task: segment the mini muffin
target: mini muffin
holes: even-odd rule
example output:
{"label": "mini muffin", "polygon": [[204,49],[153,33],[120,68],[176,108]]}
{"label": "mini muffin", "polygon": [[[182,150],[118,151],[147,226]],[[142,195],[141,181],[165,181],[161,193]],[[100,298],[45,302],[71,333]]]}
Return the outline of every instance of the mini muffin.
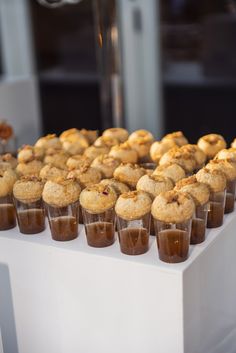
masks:
{"label": "mini muffin", "polygon": [[206,166],[209,170],[213,171],[214,170],[219,170],[224,173],[225,177],[226,177],[227,181],[232,181],[236,179],[236,163],[232,162],[231,162],[228,160],[211,160]]}
{"label": "mini muffin", "polygon": [[13,189],[13,194],[15,198],[23,203],[32,203],[37,201],[41,199],[43,191],[44,185],[44,184],[40,178],[33,176],[24,176],[15,182]]}
{"label": "mini muffin", "polygon": [[138,130],[136,131],[135,131],[129,136],[128,141],[131,147],[132,148],[137,151],[139,158],[141,158],[145,157],[149,155],[150,148],[154,140],[154,138],[152,134],[149,131],[145,130]]}
{"label": "mini muffin", "polygon": [[40,171],[39,176],[43,181],[52,180],[59,177],[64,177],[64,179],[67,175],[69,173],[65,170],[55,167],[51,165],[45,165]]}
{"label": "mini muffin", "polygon": [[182,146],[180,149],[181,151],[193,154],[194,157],[196,161],[196,168],[199,169],[203,167],[206,161],[207,157],[203,151],[197,146],[199,145],[190,144],[189,144]]}
{"label": "mini muffin", "polygon": [[110,149],[108,147],[104,146],[98,147],[93,145],[89,147],[84,151],[84,156],[85,156],[90,159],[93,160],[97,157],[104,154],[108,154]]}
{"label": "mini muffin", "polygon": [[168,163],[174,163],[179,165],[188,173],[192,173],[195,168],[196,170],[196,162],[195,158],[193,154],[185,151],[181,151],[180,147],[179,149],[174,147],[163,155],[159,163],[161,165]]}
{"label": "mini muffin", "polygon": [[77,143],[80,144],[83,149],[87,148],[89,146],[89,142],[79,130],[75,128],[72,128],[61,133],[61,135],[59,136],[61,143],[65,142],[66,141],[73,143]]}
{"label": "mini muffin", "polygon": [[200,149],[205,153],[208,159],[210,159],[214,158],[217,153],[221,150],[226,148],[226,143],[224,139],[221,135],[215,134],[209,134],[204,136],[199,139],[197,144]]}
{"label": "mini muffin", "polygon": [[142,176],[146,174],[146,173],[145,169],[142,168],[137,165],[134,165],[130,163],[126,163],[128,164],[121,164],[119,167],[115,169],[114,173],[114,177],[115,179],[128,185],[129,187],[134,188],[136,187],[138,181]]}
{"label": "mini muffin", "polygon": [[114,207],[117,199],[117,196],[115,191],[112,187],[100,184],[95,184],[85,188],[81,193],[80,198],[80,203],[83,208],[90,213],[95,214],[99,214],[104,212]]}
{"label": "mini muffin", "polygon": [[137,163],[138,159],[138,152],[131,148],[131,147],[129,143],[126,142],[119,145],[112,147],[110,152],[109,155],[114,158],[118,159],[123,163],[130,163],[134,164]]}
{"label": "mini muffin", "polygon": [[72,178],[64,178],[60,177],[52,181],[52,180],[47,181],[44,187],[42,197],[43,195],[43,199],[48,205],[56,207],[65,207],[79,200],[81,189],[78,183]]}
{"label": "mini muffin", "polygon": [[50,148],[59,149],[62,147],[61,143],[58,137],[54,134],[49,134],[45,136],[40,138],[35,144],[35,147],[42,148],[44,150],[46,150]]}
{"label": "mini muffin", "polygon": [[42,148],[34,146],[27,145],[23,145],[18,151],[18,153],[17,158],[19,163],[25,163],[29,162],[33,160],[41,160],[42,162],[44,155],[44,151]]}
{"label": "mini muffin", "polygon": [[174,185],[172,181],[168,178],[160,175],[154,175],[148,176],[150,175],[143,175],[139,180],[137,184],[137,190],[144,191],[148,193],[153,199],[162,192],[167,191],[173,189]]}
{"label": "mini muffin", "polygon": [[160,160],[162,156],[172,148],[177,146],[173,139],[167,139],[164,141],[157,141],[152,144],[150,150],[150,154],[151,158],[155,163],[159,163]]}
{"label": "mini muffin", "polygon": [[179,165],[175,163],[168,163],[161,165],[156,168],[153,173],[153,175],[159,175],[167,177],[171,179],[174,183],[174,184],[178,182],[180,180],[184,178],[185,178],[186,175],[184,169]]}
{"label": "mini muffin", "polygon": [[46,152],[46,157],[45,155],[44,162],[45,164],[49,164],[58,168],[62,169],[66,169],[66,163],[69,157],[69,154],[62,150],[52,149],[48,149]]}
{"label": "mini muffin", "polygon": [[71,171],[69,172],[68,177],[69,178],[76,178],[82,188],[82,189],[92,184],[96,184],[100,182],[102,178],[102,176],[100,172],[96,169],[88,166],[89,167],[85,167]]}
{"label": "mini muffin", "polygon": [[215,193],[224,191],[226,187],[226,178],[223,172],[219,170],[211,170],[206,167],[205,167],[198,171],[196,175],[197,181],[198,181],[205,184],[209,187],[210,191]]}
{"label": "mini muffin", "polygon": [[103,132],[102,136],[110,137],[118,139],[120,143],[127,141],[129,134],[127,130],[123,128],[109,128]]}
{"label": "mini muffin", "polygon": [[233,148],[236,148],[236,137],[231,144],[232,149]]}
{"label": "mini muffin", "polygon": [[32,161],[25,163],[19,163],[16,168],[16,171],[19,176],[26,176],[28,175],[37,176],[35,177],[39,176],[40,171],[43,167],[44,165],[41,161],[37,160],[32,160]]}
{"label": "mini muffin", "polygon": [[101,147],[105,147],[103,146],[110,148],[114,146],[119,144],[119,140],[115,138],[107,136],[100,136],[99,139],[98,137],[94,143],[94,146]]}
{"label": "mini muffin", "polygon": [[174,141],[176,145],[180,147],[184,145],[188,144],[188,140],[187,139],[183,134],[181,131],[176,131],[178,132],[175,132],[165,135],[162,140],[164,142],[168,140],[170,140]]}
{"label": "mini muffin", "polygon": [[129,221],[140,219],[151,211],[152,200],[148,193],[147,193],[143,191],[132,191],[130,192],[124,193],[120,195],[116,203],[115,208],[116,214],[123,219]]}
{"label": "mini muffin", "polygon": [[68,154],[73,156],[74,155],[82,154],[83,153],[85,149],[82,145],[80,141],[79,140],[74,142],[68,141],[63,141],[62,146],[64,151],[68,153]]}
{"label": "mini muffin", "polygon": [[0,168],[0,197],[4,197],[12,193],[14,183],[16,182],[17,178],[16,174],[11,168],[5,169]]}
{"label": "mini muffin", "polygon": [[99,183],[105,186],[109,186],[113,188],[118,196],[119,196],[124,193],[130,191],[129,187],[125,184],[116,180],[117,179],[111,178],[113,179],[104,179]]}
{"label": "mini muffin", "polygon": [[94,159],[94,160],[91,165],[91,167],[98,169],[101,173],[103,178],[112,178],[115,170],[120,164],[120,162],[119,160],[109,156],[110,155],[101,155]]}
{"label": "mini muffin", "polygon": [[231,148],[227,149],[223,149],[217,153],[217,154],[214,159],[224,160],[225,159],[233,161],[231,162],[236,162],[236,149],[234,148]]}
{"label": "mini muffin", "polygon": [[92,145],[98,137],[98,131],[96,130],[91,130],[83,129],[79,131],[81,132],[80,133],[86,138],[89,143],[89,145]]}
{"label": "mini muffin", "polygon": [[79,168],[89,167],[92,161],[92,160],[84,155],[76,155],[69,157],[66,163],[68,170],[81,169]]}
{"label": "mini muffin", "polygon": [[170,191],[164,192],[157,196],[153,202],[151,212],[154,219],[167,223],[177,223],[175,224],[181,223],[187,221],[192,218],[195,210],[195,205],[193,200],[188,194],[176,191],[175,189]]}
{"label": "mini muffin", "polygon": [[9,153],[7,153],[3,155],[0,155],[0,164],[3,163],[8,163],[10,165],[12,169],[15,169],[17,165],[17,159]]}
{"label": "mini muffin", "polygon": [[197,181],[197,179],[195,175],[187,178],[185,178],[179,181],[176,185],[174,190],[179,191],[186,193],[187,193],[191,196],[194,201],[196,206],[201,206],[207,203],[209,199],[210,195],[210,191],[207,185],[203,183]]}

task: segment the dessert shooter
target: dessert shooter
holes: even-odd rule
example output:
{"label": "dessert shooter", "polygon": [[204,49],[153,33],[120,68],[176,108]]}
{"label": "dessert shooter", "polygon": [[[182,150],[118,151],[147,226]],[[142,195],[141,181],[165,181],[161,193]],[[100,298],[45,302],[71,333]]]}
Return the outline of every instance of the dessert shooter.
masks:
{"label": "dessert shooter", "polygon": [[40,170],[39,177],[45,182],[48,180],[52,180],[59,177],[66,177],[68,173],[67,171],[50,165],[46,165]]}
{"label": "dessert shooter", "polygon": [[91,145],[92,145],[98,137],[98,132],[97,130],[93,130],[81,129],[80,132],[87,140],[90,146]]}
{"label": "dessert shooter", "polygon": [[137,163],[138,159],[138,153],[132,148],[128,142],[126,142],[119,145],[115,146],[112,147],[109,153],[109,156],[118,159],[123,163],[129,163],[133,164]]}
{"label": "dessert shooter", "polygon": [[130,136],[129,135],[128,142],[133,149],[137,151],[140,164],[141,163],[151,162],[149,152],[150,152],[150,148],[154,140],[153,136],[149,131],[145,130],[136,130],[138,131],[134,131]]}
{"label": "dessert shooter", "polygon": [[120,166],[115,169],[114,174],[114,178],[119,181],[128,185],[130,189],[135,189],[138,181],[142,176],[146,174],[146,170],[142,168],[138,165],[134,165],[130,163],[124,164],[122,163]]}
{"label": "dessert shooter", "polygon": [[129,134],[127,130],[123,128],[109,128],[103,132],[102,136],[115,138],[119,140],[120,143],[127,141]]}
{"label": "dessert shooter", "polygon": [[226,148],[226,143],[223,137],[223,136],[216,134],[209,134],[204,136],[199,139],[197,144],[200,149],[206,154],[208,160],[209,160],[215,157],[216,154],[221,150]]}
{"label": "dessert shooter", "polygon": [[70,171],[76,169],[84,168],[85,167],[89,167],[91,165],[92,161],[93,160],[83,155],[74,155],[74,156],[69,157],[66,163],[67,169]]}
{"label": "dessert shooter", "polygon": [[38,177],[41,169],[42,169],[43,165],[42,160],[44,155],[44,151],[42,148],[34,146],[26,145],[19,149],[17,158],[18,160],[18,164],[16,168],[16,170],[19,176],[25,176],[30,175]]}
{"label": "dessert shooter", "polygon": [[[137,190],[147,192],[150,196],[152,200],[162,192],[167,191],[173,189],[174,185],[172,181],[167,177],[159,175],[143,175],[139,180],[137,184]],[[155,230],[153,218],[151,217],[150,235],[155,235]]]}
{"label": "dessert shooter", "polygon": [[178,147],[174,141],[175,140],[169,139],[165,140],[167,141],[156,141],[151,145],[150,150],[150,156],[153,162],[158,164],[162,156],[172,148],[174,147]]}
{"label": "dessert shooter", "polygon": [[72,128],[64,131],[63,131],[59,137],[61,143],[67,142],[74,143],[80,145],[83,150],[89,146],[89,143],[87,139],[79,130],[75,128]]}
{"label": "dessert shooter", "polygon": [[0,166],[3,162],[3,164],[8,164],[9,168],[15,169],[17,165],[17,163],[18,163],[16,158],[11,154],[9,153],[5,153],[7,154],[0,155]]}
{"label": "dessert shooter", "polygon": [[15,227],[16,225],[15,211],[12,196],[13,186],[17,178],[15,173],[9,166],[5,165],[6,166],[0,166],[0,230],[5,230],[10,229]]}
{"label": "dessert shooter", "polygon": [[210,188],[209,206],[209,210],[207,220],[207,228],[215,228],[221,226],[223,223],[224,211],[225,207],[226,189],[226,178],[223,172],[219,170],[211,170],[205,167],[199,171],[196,175],[197,180],[202,183],[206,184]]}
{"label": "dessert shooter", "polygon": [[196,176],[192,176],[187,178],[183,179],[176,184],[175,189],[176,191],[185,192],[191,196],[195,204],[195,213],[192,222],[191,235],[190,244],[197,244],[202,243],[205,239],[205,235],[207,220],[210,192],[210,191],[207,185],[197,181]]}
{"label": "dessert shooter", "polygon": [[126,192],[130,191],[129,187],[125,184],[116,180],[117,179],[112,178],[110,179],[104,179],[99,183],[105,186],[109,186],[113,188],[115,191],[117,195],[118,198],[122,193],[126,193]]}
{"label": "dessert shooter", "polygon": [[234,148],[230,148],[228,149],[223,149],[217,153],[217,154],[214,159],[218,159],[223,160],[221,159],[225,160],[225,159],[229,160],[233,162],[236,162],[236,149]]}
{"label": "dessert shooter", "polygon": [[174,141],[175,144],[180,147],[184,145],[188,144],[188,140],[187,139],[184,135],[182,131],[178,131],[176,132],[170,133],[166,135],[162,138],[162,142],[165,142],[170,140]]}
{"label": "dessert shooter", "polygon": [[181,148],[176,148],[174,147],[163,155],[159,163],[161,165],[168,163],[174,163],[180,165],[185,171],[188,176],[192,175],[194,170],[196,169],[196,161],[194,156],[191,152],[181,150]]}
{"label": "dessert shooter", "polygon": [[226,193],[225,212],[226,214],[230,213],[234,211],[235,198],[236,190],[236,163],[229,160],[222,160],[216,159],[218,160],[213,160],[208,163],[206,167],[210,170],[219,170],[223,172],[225,176],[227,181],[226,188]]}
{"label": "dessert shooter", "polygon": [[15,206],[17,214],[17,219],[19,228],[21,233],[26,234],[33,234],[42,232],[45,228],[45,216],[43,204],[42,199],[42,195],[44,184],[40,178],[32,176],[25,176],[20,179],[14,184],[13,191]]}
{"label": "dessert shooter", "polygon": [[81,192],[80,199],[85,227],[87,242],[89,246],[98,248],[105,247],[109,246],[113,244],[115,240],[115,215],[114,208],[117,198],[116,193],[113,188],[109,186],[105,186],[101,184],[95,184],[88,187]]}
{"label": "dessert shooter", "polygon": [[51,148],[45,151],[44,165],[45,164],[49,164],[55,167],[62,169],[66,169],[66,163],[69,157],[69,154],[66,152],[60,149],[57,149]]}
{"label": "dessert shooter", "polygon": [[175,184],[180,180],[184,178],[185,178],[186,174],[183,168],[177,164],[175,163],[167,163],[160,166],[159,166],[154,170],[153,175],[159,175],[164,176],[170,178],[173,182]]}
{"label": "dessert shooter", "polygon": [[160,261],[161,260],[168,263],[177,263],[185,261],[188,257],[191,231],[191,223],[195,208],[192,198],[187,194],[175,190],[171,190],[158,195],[153,202],[151,211],[154,219]]}
{"label": "dessert shooter", "polygon": [[120,164],[120,161],[108,155],[101,155],[94,159],[94,160],[90,166],[98,170],[99,170],[103,178],[112,178],[115,170]]}
{"label": "dessert shooter", "polygon": [[111,137],[107,136],[100,136],[99,139],[98,137],[94,143],[94,146],[99,147],[105,147],[103,146],[110,148],[114,146],[119,144],[120,143],[118,139],[116,138]]}
{"label": "dessert shooter", "polygon": [[134,191],[130,192],[124,193],[118,198],[115,208],[116,213],[118,222],[118,231],[120,247],[122,253],[129,255],[138,255],[143,254],[147,252],[149,248],[150,218],[150,213],[152,201],[151,197],[146,192],[142,191]]}
{"label": "dessert shooter", "polygon": [[79,197],[81,189],[78,183],[72,178],[61,178],[63,177],[47,181],[44,187],[43,192],[43,198],[49,221],[51,232],[52,238],[57,241],[67,241],[75,239],[78,235],[79,213]]}
{"label": "dessert shooter", "polygon": [[92,161],[97,157],[104,154],[108,154],[110,150],[111,149],[106,146],[95,146],[93,145],[85,149],[84,154],[84,156],[88,158]]}
{"label": "dessert shooter", "polygon": [[36,141],[35,146],[36,147],[42,148],[44,151],[50,148],[57,149],[61,149],[62,147],[62,145],[58,137],[54,134],[49,134],[40,138]]}
{"label": "dessert shooter", "polygon": [[196,162],[196,171],[200,170],[205,164],[207,158],[205,154],[197,145],[192,144],[188,144],[181,147],[180,150],[181,151],[185,152],[190,153],[192,154]]}

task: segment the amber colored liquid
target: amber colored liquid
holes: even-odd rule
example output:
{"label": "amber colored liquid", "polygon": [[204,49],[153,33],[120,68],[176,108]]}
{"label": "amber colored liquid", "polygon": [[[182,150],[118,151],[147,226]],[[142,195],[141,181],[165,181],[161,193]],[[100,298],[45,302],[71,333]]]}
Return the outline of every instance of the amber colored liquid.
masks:
{"label": "amber colored liquid", "polygon": [[105,247],[109,246],[113,244],[115,240],[115,234],[114,227],[113,223],[107,222],[96,222],[85,225],[85,228],[87,239],[88,246],[100,248],[101,247]]}
{"label": "amber colored liquid", "polygon": [[45,218],[44,211],[41,209],[28,209],[30,210],[18,211],[17,216],[19,228],[21,233],[28,234],[34,234],[42,232],[45,228]]}
{"label": "amber colored liquid", "polygon": [[234,211],[235,199],[234,194],[228,193],[226,195],[225,213],[226,214],[230,213]]}
{"label": "amber colored liquid", "polygon": [[154,220],[152,216],[151,215],[150,229],[150,235],[151,235],[155,236],[155,229]]}
{"label": "amber colored liquid", "polygon": [[168,263],[177,263],[185,261],[188,257],[189,245],[189,237],[188,232],[181,230],[177,229],[171,230],[167,229],[169,230],[164,230],[158,233],[158,238],[157,236],[158,241],[159,255],[160,260],[161,260]]}
{"label": "amber colored liquid", "polygon": [[74,239],[77,238],[78,234],[78,224],[76,218],[72,216],[60,216],[62,217],[58,217],[51,219],[50,224],[51,234],[53,239],[57,241],[69,241]]}
{"label": "amber colored liquid", "polygon": [[122,253],[129,255],[138,255],[143,254],[147,252],[149,248],[149,235],[147,229],[143,228],[127,228],[120,230],[118,234],[119,234],[120,248]]}
{"label": "amber colored liquid", "polygon": [[192,220],[192,225],[191,234],[190,243],[194,245],[195,244],[199,244],[203,242],[204,242],[205,238],[205,230],[206,228],[205,221],[199,218],[197,218]]}
{"label": "amber colored liquid", "polygon": [[210,202],[210,211],[208,212],[207,225],[208,228],[214,228],[219,227],[223,224],[224,208],[222,204],[223,203],[215,202]]}
{"label": "amber colored liquid", "polygon": [[7,230],[15,227],[16,225],[15,210],[13,205],[11,204],[1,204],[0,207],[0,230]]}

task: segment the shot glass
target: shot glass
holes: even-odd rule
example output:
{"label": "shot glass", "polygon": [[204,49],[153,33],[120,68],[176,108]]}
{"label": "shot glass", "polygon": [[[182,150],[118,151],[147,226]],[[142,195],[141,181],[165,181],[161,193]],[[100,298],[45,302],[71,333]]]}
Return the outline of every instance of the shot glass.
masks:
{"label": "shot glass", "polygon": [[191,233],[190,244],[194,245],[197,244],[204,242],[205,238],[206,227],[207,223],[207,219],[209,207],[209,203],[207,202],[206,204],[198,206],[196,206],[195,215],[193,218],[192,223]]}
{"label": "shot glass", "polygon": [[229,181],[228,179],[226,189],[226,196],[225,209],[224,213],[226,214],[230,213],[234,211],[235,202],[236,190],[236,180],[233,180]]}
{"label": "shot glass", "polygon": [[212,192],[210,195],[210,199],[208,215],[207,220],[207,228],[213,228],[220,227],[223,223],[225,206],[226,196],[226,190],[219,192]]}
{"label": "shot glass", "polygon": [[56,241],[69,241],[74,239],[78,237],[79,229],[79,202],[77,201],[73,203],[63,207],[58,207],[45,203],[45,206],[49,222],[51,233],[52,239]]}
{"label": "shot glass", "polygon": [[82,207],[83,220],[85,227],[86,236],[88,245],[92,247],[100,248],[109,246],[113,244],[115,240],[115,213],[113,208],[101,213],[95,214],[90,212]]}
{"label": "shot glass", "polygon": [[191,232],[191,227],[192,221],[191,219],[180,223],[166,223],[158,220],[154,220],[156,233],[157,244],[159,255],[160,260],[167,263],[178,263],[186,261],[188,257]]}
{"label": "shot glass", "polygon": [[42,199],[40,199],[34,202],[29,202],[25,203],[15,198],[14,199],[18,224],[20,232],[24,234],[35,234],[44,231],[45,227],[45,214],[44,207]]}
{"label": "shot glass", "polygon": [[13,202],[13,198],[11,194],[9,194],[5,196],[0,198],[0,230],[6,230],[14,228],[16,225],[16,219],[15,210]]}
{"label": "shot glass", "polygon": [[118,228],[118,232],[120,247],[121,252],[127,255],[140,255],[146,253],[149,249],[149,245],[150,225],[151,217],[150,212],[141,218],[136,220],[128,221],[118,216],[117,215]]}

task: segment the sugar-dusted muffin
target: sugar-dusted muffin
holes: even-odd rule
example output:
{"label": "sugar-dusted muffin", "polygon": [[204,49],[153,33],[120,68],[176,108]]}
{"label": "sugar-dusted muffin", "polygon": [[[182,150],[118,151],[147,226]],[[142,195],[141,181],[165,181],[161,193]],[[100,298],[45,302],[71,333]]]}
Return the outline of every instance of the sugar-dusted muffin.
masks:
{"label": "sugar-dusted muffin", "polygon": [[30,175],[35,176],[39,176],[40,171],[43,167],[44,165],[41,161],[37,160],[33,160],[26,163],[18,163],[17,168],[16,166],[16,171],[19,176],[25,176]]}
{"label": "sugar-dusted muffin", "polygon": [[78,169],[70,171],[68,175],[68,178],[76,178],[76,179],[79,183],[82,189],[93,184],[96,184],[100,182],[102,178],[102,176],[99,170],[96,169],[88,166],[89,167],[85,167]]}
{"label": "sugar-dusted muffin", "polygon": [[122,164],[114,170],[114,177],[115,179],[128,185],[129,187],[134,188],[136,187],[138,181],[142,176],[146,174],[146,173],[145,169],[141,168],[140,166],[131,164],[132,163],[128,163],[126,164]]}
{"label": "sugar-dusted muffin", "polygon": [[223,149],[218,152],[214,159],[218,159],[223,160],[221,159],[225,160],[224,159],[230,160],[234,162],[236,162],[236,149],[234,148],[231,148],[227,149]]}
{"label": "sugar-dusted muffin", "polygon": [[176,145],[180,147],[184,145],[188,144],[188,140],[187,139],[184,135],[182,131],[178,131],[176,132],[170,133],[166,135],[162,138],[163,143],[164,142],[168,140],[170,140],[174,141]]}
{"label": "sugar-dusted muffin", "polygon": [[71,128],[71,129],[65,131],[60,134],[62,135],[59,136],[61,143],[65,142],[66,141],[73,143],[77,143],[80,144],[83,149],[87,148],[89,145],[89,143],[87,139],[79,130],[75,128]]}
{"label": "sugar-dusted muffin", "polygon": [[185,151],[181,151],[180,147],[179,149],[174,147],[164,154],[160,160],[159,164],[162,165],[168,163],[174,163],[179,165],[188,173],[192,173],[196,168],[196,160],[193,154],[189,152]]}
{"label": "sugar-dusted muffin", "polygon": [[195,209],[195,205],[193,200],[187,193],[183,193],[175,190],[164,192],[157,196],[153,202],[151,212],[154,219],[167,223],[181,223],[187,221],[193,217]]}
{"label": "sugar-dusted muffin", "polygon": [[124,193],[130,191],[129,187],[124,183],[120,182],[113,178],[109,179],[105,179],[101,180],[100,184],[105,185],[103,186],[108,186],[112,187],[115,191],[117,195],[118,196],[119,196]]}
{"label": "sugar-dusted muffin", "polygon": [[94,160],[91,165],[91,167],[98,169],[101,173],[103,178],[112,178],[115,170],[120,164],[120,161],[106,154],[107,155],[101,155],[94,159]]}
{"label": "sugar-dusted muffin", "polygon": [[138,159],[138,153],[132,148],[128,142],[126,142],[119,145],[112,147],[109,153],[110,156],[114,158],[118,159],[123,163],[130,163],[134,164],[137,163]]}
{"label": "sugar-dusted muffin", "polygon": [[94,143],[94,146],[99,147],[105,147],[103,146],[110,148],[114,146],[119,144],[120,143],[118,139],[116,138],[115,138],[108,136],[101,136],[97,138]]}
{"label": "sugar-dusted muffin", "polygon": [[180,149],[180,151],[187,152],[187,153],[191,153],[194,157],[196,161],[196,168],[199,169],[203,167],[206,161],[207,157],[205,153],[197,146],[199,145],[190,144],[189,144],[182,146]]}
{"label": "sugar-dusted muffin", "polygon": [[196,176],[197,180],[198,181],[207,185],[209,188],[211,192],[215,192],[215,193],[224,191],[226,187],[226,178],[223,172],[219,170],[210,170],[209,168],[205,167],[203,168],[197,172]]}
{"label": "sugar-dusted muffin", "polygon": [[167,139],[164,141],[156,141],[151,145],[150,152],[151,159],[156,163],[160,163],[159,162],[162,156],[172,148],[174,147],[178,147],[173,139]]}
{"label": "sugar-dusted muffin", "polygon": [[59,139],[56,135],[57,134],[49,134],[47,135],[42,137],[38,139],[36,143],[35,142],[35,147],[41,148],[44,150],[46,150],[50,148],[59,149],[62,147],[61,143]]}
{"label": "sugar-dusted muffin", "polygon": [[152,200],[149,194],[143,191],[132,191],[130,192],[124,193],[120,195],[116,203],[115,208],[116,214],[123,219],[129,221],[140,219],[151,211]]}
{"label": "sugar-dusted muffin", "polygon": [[64,151],[68,153],[68,154],[73,156],[74,155],[82,154],[83,153],[85,149],[79,140],[73,142],[69,141],[65,140],[67,141],[63,141],[62,146]]}
{"label": "sugar-dusted muffin", "polygon": [[90,159],[93,160],[100,155],[107,154],[108,154],[110,149],[106,146],[100,146],[100,147],[92,145],[92,146],[89,147],[85,149],[84,153],[84,157],[85,156]]}
{"label": "sugar-dusted muffin", "polygon": [[45,153],[44,163],[47,164],[49,164],[56,167],[61,169],[65,169],[67,168],[66,163],[70,155],[64,151],[60,149],[48,149]]}
{"label": "sugar-dusted muffin", "polygon": [[183,168],[179,165],[175,163],[165,163],[167,164],[160,165],[154,170],[153,174],[155,175],[159,175],[164,176],[169,178],[175,183],[184,178],[185,178],[186,174]]}
{"label": "sugar-dusted muffin", "polygon": [[70,172],[70,170],[78,169],[91,166],[92,161],[93,160],[84,155],[75,155],[70,157],[69,157],[66,163],[67,168]]}
{"label": "sugar-dusted muffin", "polygon": [[16,181],[13,188],[13,194],[16,199],[24,203],[32,203],[37,201],[41,199],[44,186],[44,184],[40,178],[33,176],[24,176],[22,177]]}
{"label": "sugar-dusted muffin", "polygon": [[207,185],[198,181],[197,180],[196,175],[185,178],[179,181],[176,185],[174,190],[183,192],[187,193],[191,196],[194,201],[196,206],[201,206],[205,204],[209,201],[210,193],[210,191]]}
{"label": "sugar-dusted muffin", "polygon": [[81,129],[80,132],[87,140],[88,141],[90,145],[92,145],[98,137],[98,132],[97,130],[93,130]]}
{"label": "sugar-dusted muffin", "polygon": [[226,148],[226,143],[223,137],[224,136],[222,136],[218,134],[209,134],[204,136],[203,136],[199,139],[197,144],[200,149],[205,153],[208,159],[210,159],[214,158],[217,153],[221,150]]}
{"label": "sugar-dusted muffin", "polygon": [[16,174],[13,170],[12,168],[2,168],[0,165],[0,197],[4,197],[12,193],[14,183],[15,183],[17,179],[17,175]]}
{"label": "sugar-dusted muffin", "polygon": [[219,170],[224,173],[225,177],[226,177],[227,181],[232,181],[236,179],[236,163],[229,160],[225,160],[215,159],[217,160],[212,160],[205,166],[210,170]]}
{"label": "sugar-dusted muffin", "polygon": [[147,192],[153,199],[162,192],[167,191],[173,189],[174,185],[172,181],[167,177],[159,175],[154,175],[148,176],[150,175],[144,175],[139,179],[136,187],[137,189],[138,190]]}
{"label": "sugar-dusted muffin", "polygon": [[82,207],[90,213],[95,214],[103,213],[104,212],[114,207],[117,199],[117,195],[114,189],[108,185],[96,184],[89,186],[82,191],[80,197],[80,203]]}
{"label": "sugar-dusted muffin", "polygon": [[44,149],[40,147],[33,146],[27,145],[23,145],[18,151],[18,153],[17,158],[19,163],[25,163],[29,162],[33,160],[40,160],[42,161],[44,157]]}
{"label": "sugar-dusted muffin", "polygon": [[65,178],[59,177],[59,178],[52,180],[47,181],[44,187],[42,195],[44,202],[51,206],[58,207],[65,207],[79,200],[81,189],[78,183],[72,178]]}
{"label": "sugar-dusted muffin", "polygon": [[139,159],[140,158],[142,158],[148,156],[150,151],[150,148],[154,140],[154,138],[152,134],[149,131],[145,130],[136,130],[129,136],[128,141],[130,145],[133,149],[137,151]]}
{"label": "sugar-dusted muffin", "polygon": [[127,130],[123,128],[108,128],[110,129],[106,129],[103,133],[102,136],[110,137],[118,139],[120,143],[121,143],[125,142],[128,138],[129,134]]}
{"label": "sugar-dusted muffin", "polygon": [[236,137],[231,144],[232,149],[233,148],[236,148]]}
{"label": "sugar-dusted muffin", "polygon": [[13,169],[15,169],[17,165],[17,159],[9,153],[5,153],[7,154],[0,155],[0,166],[2,163],[6,163]]}
{"label": "sugar-dusted muffin", "polygon": [[66,177],[68,173],[66,170],[55,167],[51,165],[45,165],[40,171],[39,176],[42,180],[46,182],[48,180],[52,180],[59,177]]}

